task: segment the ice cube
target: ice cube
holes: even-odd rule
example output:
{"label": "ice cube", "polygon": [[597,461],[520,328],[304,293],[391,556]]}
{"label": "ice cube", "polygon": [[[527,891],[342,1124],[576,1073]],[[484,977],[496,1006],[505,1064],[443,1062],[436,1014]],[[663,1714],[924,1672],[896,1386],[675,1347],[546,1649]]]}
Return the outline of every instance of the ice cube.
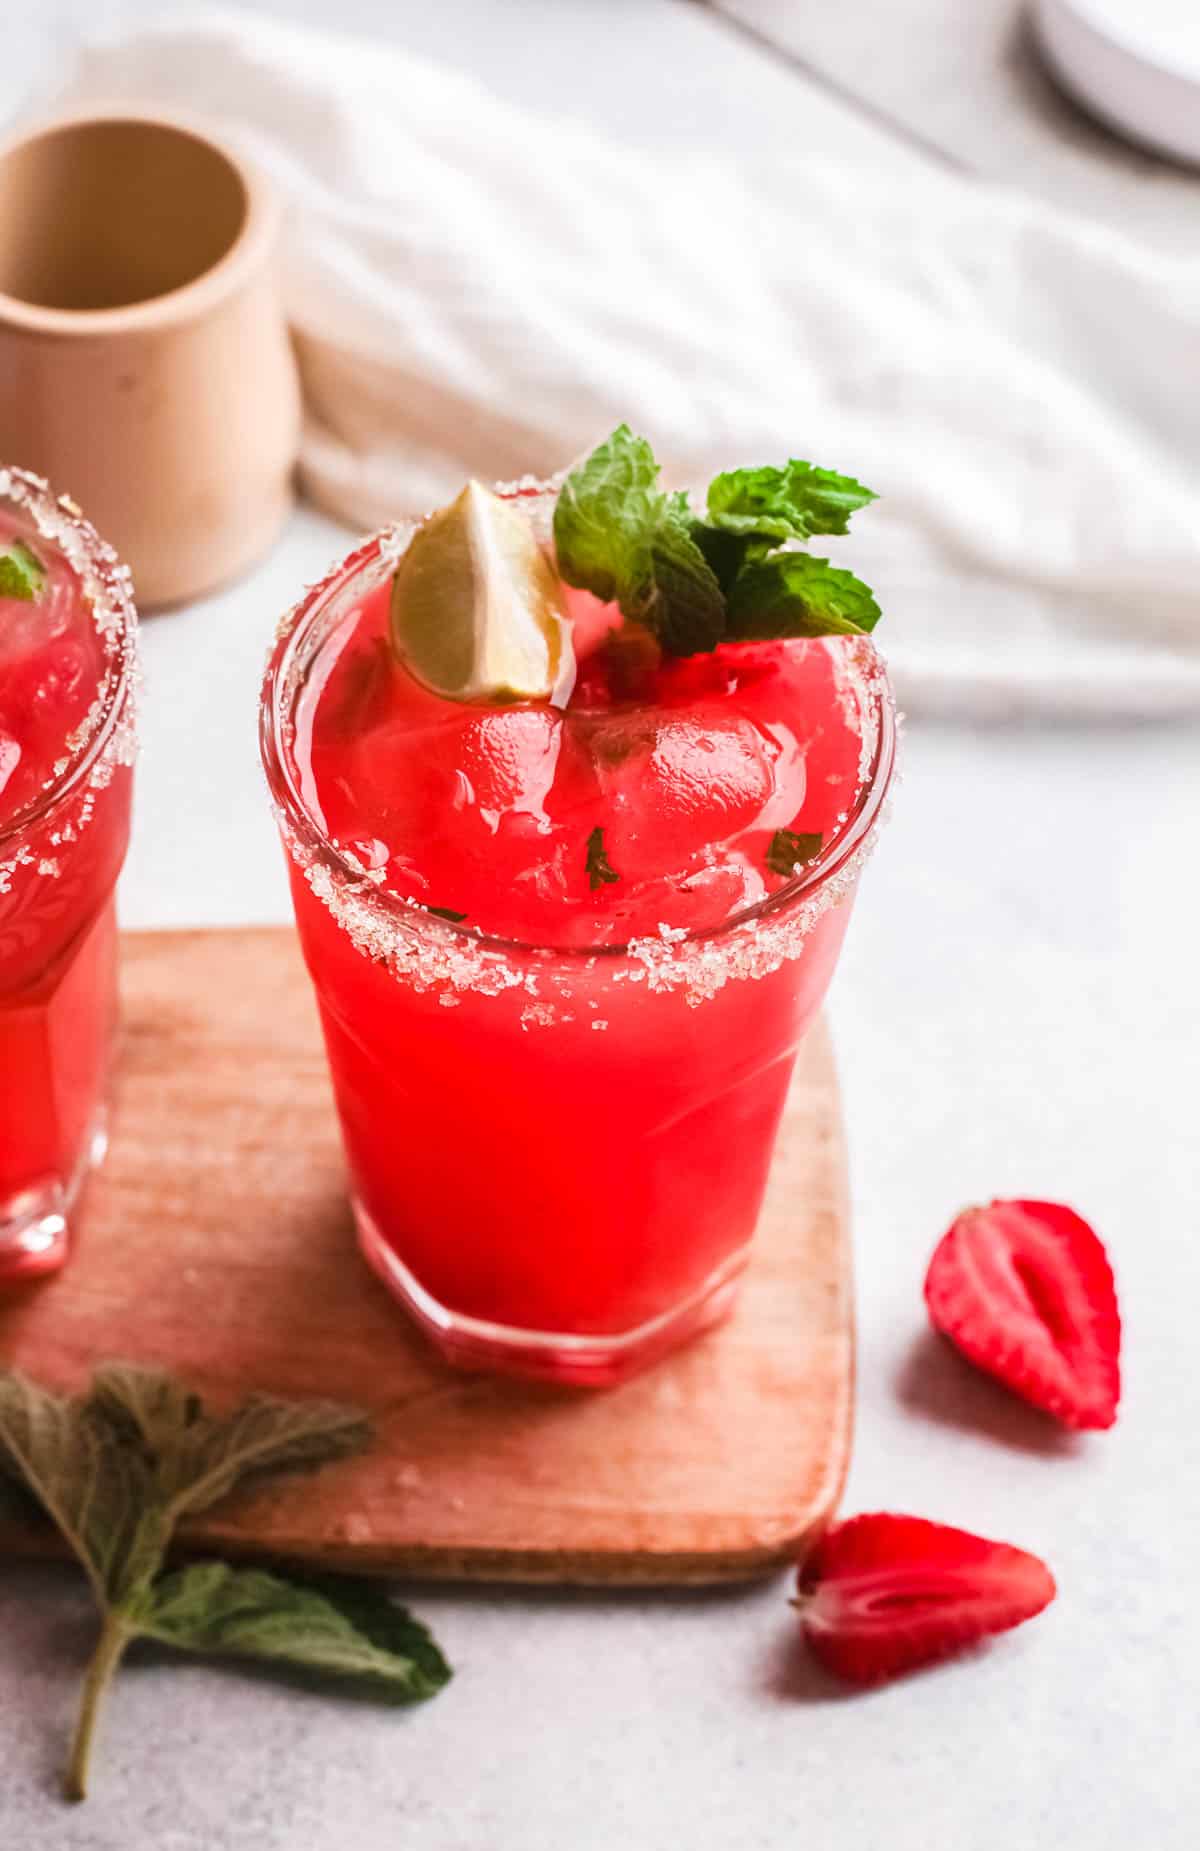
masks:
{"label": "ice cube", "polygon": [[704,853],[753,827],[773,797],[778,748],[770,736],[746,718],[715,702],[695,703],[689,710],[616,711],[580,720],[593,761],[608,822],[605,839],[611,861],[624,878],[636,881],[687,871]]}

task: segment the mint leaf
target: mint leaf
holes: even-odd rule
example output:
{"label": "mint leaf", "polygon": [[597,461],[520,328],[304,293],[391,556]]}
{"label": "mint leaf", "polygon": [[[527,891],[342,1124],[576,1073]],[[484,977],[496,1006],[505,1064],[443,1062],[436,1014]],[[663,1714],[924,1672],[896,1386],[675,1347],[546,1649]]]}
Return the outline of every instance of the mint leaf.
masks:
{"label": "mint leaf", "polygon": [[48,1520],[44,1509],[22,1481],[5,1468],[4,1461],[0,1456],[0,1530],[11,1523],[24,1530],[34,1526],[44,1527]]}
{"label": "mint leaf", "polygon": [[726,600],[741,571],[750,563],[765,556],[776,542],[750,532],[742,533],[715,526],[696,524],[693,528],[693,537]]}
{"label": "mint leaf", "polygon": [[603,829],[598,826],[591,831],[587,841],[586,856],[586,870],[592,891],[597,890],[601,885],[614,883],[620,878],[609,862],[603,839]]}
{"label": "mint leaf", "polygon": [[622,425],[565,479],[555,510],[554,539],[559,573],[565,581],[607,601],[616,600],[627,619],[646,626],[670,654],[689,654],[713,648],[723,632],[724,602],[719,585],[692,533],[693,523],[685,494],[668,494],[658,485],[659,467],[649,443]]}
{"label": "mint leaf", "polygon": [[782,468],[767,467],[742,469],[718,475],[708,486],[708,522],[721,531],[779,541],[804,540],[818,534],[846,534],[851,514],[876,498],[873,492],[850,477],[816,467],[805,461],[791,460]]}
{"label": "mint leaf", "polygon": [[35,600],[41,594],[46,578],[46,569],[38,557],[24,541],[16,540],[0,553],[0,595],[28,602]]}
{"label": "mint leaf", "polygon": [[774,833],[765,857],[767,869],[789,879],[798,867],[814,859],[820,851],[823,839],[822,833],[797,833],[782,828]]}
{"label": "mint leaf", "polygon": [[0,1462],[52,1520],[86,1572],[98,1604],[104,1607],[123,1585],[130,1548],[137,1538],[141,1513],[154,1503],[153,1477],[143,1457],[122,1447],[82,1399],[58,1397],[17,1373],[0,1373]]}
{"label": "mint leaf", "polygon": [[369,1422],[357,1411],[324,1401],[288,1402],[265,1396],[253,1397],[225,1418],[206,1414],[199,1399],[161,1371],[111,1364],[95,1373],[88,1406],[106,1420],[112,1433],[140,1452],[151,1468],[155,1490],[172,1525],[184,1515],[206,1509],[246,1481],[268,1472],[306,1469],[363,1449],[370,1439]]}
{"label": "mint leaf", "polygon": [[880,616],[880,609],[868,587],[848,571],[833,567],[829,561],[801,552],[783,552],[745,567],[729,593],[727,621],[730,640],[759,640],[798,636],[870,633]]}
{"label": "mint leaf", "polygon": [[723,637],[725,602],[719,582],[697,544],[684,515],[669,507],[629,583],[628,600],[620,598],[623,613],[650,629],[666,653],[682,656],[711,651]]}
{"label": "mint leaf", "polygon": [[155,1585],[152,1602],[139,1617],[138,1631],[163,1643],[194,1651],[264,1660],[329,1677],[388,1703],[405,1703],[431,1698],[450,1679],[450,1668],[425,1628],[379,1586],[333,1575],[288,1577],[254,1568],[236,1568],[220,1562],[202,1562],[163,1576]]}
{"label": "mint leaf", "polygon": [[0,1373],[0,1474],[17,1482],[56,1525],[88,1575],[102,1619],[100,1638],[85,1680],[65,1788],[69,1798],[84,1798],[97,1719],[106,1689],[130,1640],[147,1633],[185,1647],[249,1654],[328,1673],[395,1702],[433,1694],[449,1673],[424,1629],[374,1592],[358,1594],[335,1577],[294,1582],[213,1563],[167,1575],[166,1551],[182,1516],[208,1507],[262,1472],[304,1470],[363,1448],[370,1438],[369,1422],[355,1411],[322,1401],[294,1403],[257,1395],[225,1417],[208,1413],[199,1397],[162,1371],[111,1364],[97,1371],[86,1396],[60,1397],[13,1373]]}
{"label": "mint leaf", "polygon": [[658,488],[659,465],[647,440],[635,436],[623,423],[569,474],[560,492],[554,515],[554,538],[559,574],[570,584],[588,590],[605,602],[616,599],[636,557],[641,553],[669,498]]}

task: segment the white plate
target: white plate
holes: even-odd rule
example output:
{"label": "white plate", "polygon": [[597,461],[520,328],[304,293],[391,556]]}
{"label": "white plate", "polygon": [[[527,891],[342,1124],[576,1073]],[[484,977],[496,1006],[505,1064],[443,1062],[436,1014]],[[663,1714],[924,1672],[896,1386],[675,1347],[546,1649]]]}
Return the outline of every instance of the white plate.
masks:
{"label": "white plate", "polygon": [[1035,21],[1043,52],[1060,81],[1082,104],[1123,134],[1180,160],[1200,164],[1200,0],[1036,0]]}

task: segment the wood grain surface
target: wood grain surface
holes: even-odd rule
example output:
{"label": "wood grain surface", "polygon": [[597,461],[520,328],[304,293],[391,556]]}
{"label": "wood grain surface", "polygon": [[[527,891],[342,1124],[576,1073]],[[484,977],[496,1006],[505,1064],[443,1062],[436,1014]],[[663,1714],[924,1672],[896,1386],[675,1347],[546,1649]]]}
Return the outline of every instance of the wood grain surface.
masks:
{"label": "wood grain surface", "polygon": [[[341,1158],[314,1009],[293,932],[286,929],[130,934],[124,940],[124,1034],[109,1160],[90,1186],[78,1249],[64,1275],[0,1303],[0,1360],[59,1388],[79,1387],[97,1362],[116,1358],[172,1367],[221,1406],[256,1390],[335,1397],[368,1408],[377,1420],[378,1444],[363,1457],[234,1501],[198,1522],[186,1540],[238,1553],[291,1557],[366,1572],[416,1572],[433,1577],[644,1585],[718,1582],[754,1576],[789,1558],[835,1506],[847,1462],[852,1408],[853,1335],[843,1151],[835,1076],[824,1026],[812,1034],[799,1062],[755,1254],[733,1320],[632,1382],[608,1392],[556,1390],[453,1372],[432,1355],[358,1257],[344,1195]],[[47,1542],[11,1521],[0,1523],[0,1547],[29,1553]]]}

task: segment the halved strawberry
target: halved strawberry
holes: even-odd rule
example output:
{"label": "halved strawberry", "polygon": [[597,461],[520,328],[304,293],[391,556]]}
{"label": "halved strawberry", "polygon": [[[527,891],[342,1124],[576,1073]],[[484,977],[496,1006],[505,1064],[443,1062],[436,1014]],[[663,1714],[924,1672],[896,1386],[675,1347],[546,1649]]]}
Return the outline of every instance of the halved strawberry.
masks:
{"label": "halved strawberry", "polygon": [[999,1200],[961,1213],[936,1248],[925,1281],[925,1296],[932,1321],[970,1360],[1071,1428],[1108,1428],[1115,1421],[1120,1392],[1120,1319],[1111,1267],[1098,1237],[1084,1220],[1064,1205],[1030,1200]]}
{"label": "halved strawberry", "polygon": [[1041,1612],[1056,1595],[1055,1579],[1040,1558],[1019,1549],[918,1517],[873,1512],[844,1521],[827,1532],[799,1570],[799,1607],[807,1643],[828,1670],[861,1686],[875,1684],[947,1657],[985,1637],[1013,1627]]}

